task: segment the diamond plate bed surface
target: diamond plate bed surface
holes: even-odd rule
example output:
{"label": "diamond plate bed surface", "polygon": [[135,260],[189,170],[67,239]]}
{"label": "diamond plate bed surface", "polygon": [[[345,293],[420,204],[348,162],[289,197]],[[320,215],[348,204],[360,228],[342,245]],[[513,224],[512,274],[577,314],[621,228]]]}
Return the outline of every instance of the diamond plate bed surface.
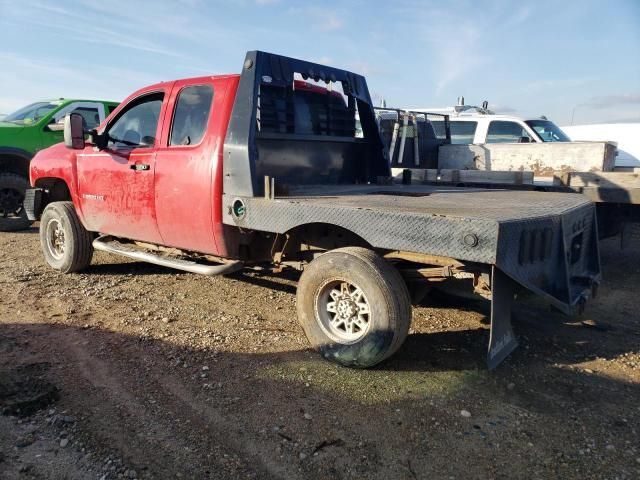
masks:
{"label": "diamond plate bed surface", "polygon": [[399,186],[386,186],[304,187],[291,190],[289,196],[279,198],[288,201],[330,205],[334,208],[368,208],[388,211],[434,215],[442,215],[463,218],[490,219],[499,221],[520,220],[558,215],[578,207],[589,204],[588,200],[580,195],[529,191],[492,190],[448,187],[423,185]]}

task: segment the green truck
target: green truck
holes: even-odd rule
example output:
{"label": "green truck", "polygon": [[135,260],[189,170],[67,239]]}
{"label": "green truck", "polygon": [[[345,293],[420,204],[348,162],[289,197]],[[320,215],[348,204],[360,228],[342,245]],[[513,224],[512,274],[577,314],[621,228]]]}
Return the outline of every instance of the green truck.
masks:
{"label": "green truck", "polygon": [[0,119],[0,231],[14,231],[26,228],[31,224],[23,207],[24,194],[29,185],[28,173],[30,160],[39,151],[52,145],[63,141],[64,118],[67,113],[76,113],[81,114],[86,131],[95,128],[118,106],[117,102],[60,98],[56,100],[41,101],[26,106]]}

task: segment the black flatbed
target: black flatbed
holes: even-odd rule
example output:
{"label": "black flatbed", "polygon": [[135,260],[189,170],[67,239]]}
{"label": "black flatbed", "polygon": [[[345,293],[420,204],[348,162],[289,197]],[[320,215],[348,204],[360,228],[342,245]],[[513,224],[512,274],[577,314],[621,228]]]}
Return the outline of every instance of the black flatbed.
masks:
{"label": "black flatbed", "polygon": [[494,189],[455,187],[428,185],[353,185],[349,186],[333,185],[307,185],[289,188],[288,196],[279,196],[274,200],[298,203],[310,203],[336,208],[370,208],[382,211],[389,211],[427,215],[441,215],[462,218],[468,218],[503,221],[531,219],[563,214],[573,209],[583,207],[592,203],[587,199],[564,193],[553,193],[530,191],[513,191],[505,189]]}
{"label": "black flatbed", "polygon": [[[492,305],[491,336],[488,358],[490,367],[498,364],[517,344],[510,325],[510,308],[516,283],[526,287],[567,313],[582,306],[600,280],[595,207],[588,199],[580,195],[501,189],[465,188],[437,185],[389,185],[380,179],[392,179],[388,149],[384,145],[364,77],[344,70],[257,51],[247,53],[240,78],[223,150],[223,223],[244,235],[246,251],[251,252],[251,238],[264,239],[263,249],[275,252],[281,239],[300,239],[310,226],[325,225],[324,231],[345,232],[348,239],[379,253],[423,254],[423,258],[443,257],[440,262],[453,261],[491,276]],[[328,90],[323,100],[306,104],[296,93],[295,74],[307,79],[339,85],[345,98],[339,109],[335,106],[333,90]],[[360,132],[356,132],[355,113],[359,119]],[[300,260],[296,260],[298,268],[304,268]]]}

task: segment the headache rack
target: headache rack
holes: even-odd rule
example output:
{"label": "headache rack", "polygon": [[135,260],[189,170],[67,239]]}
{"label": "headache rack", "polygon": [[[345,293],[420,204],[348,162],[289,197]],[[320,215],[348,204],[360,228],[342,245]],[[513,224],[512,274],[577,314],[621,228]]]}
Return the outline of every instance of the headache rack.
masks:
{"label": "headache rack", "polygon": [[[264,177],[276,178],[276,186],[307,184],[325,184],[330,185],[375,183],[378,177],[391,177],[389,163],[377,125],[371,100],[364,77],[347,71],[313,63],[258,51],[247,53],[242,71],[224,148],[224,192],[229,195],[260,196],[264,194]],[[356,112],[360,120],[362,136],[356,134]]]}
{"label": "headache rack", "polygon": [[291,85],[276,85],[265,83],[261,84],[259,89],[257,111],[257,127],[258,135],[263,137],[269,134],[306,135],[319,137],[328,136],[355,139],[356,125],[355,117],[356,109],[354,97],[346,97],[346,101],[342,94],[332,88],[334,82],[328,81],[326,88],[316,86],[301,80],[295,80]]}

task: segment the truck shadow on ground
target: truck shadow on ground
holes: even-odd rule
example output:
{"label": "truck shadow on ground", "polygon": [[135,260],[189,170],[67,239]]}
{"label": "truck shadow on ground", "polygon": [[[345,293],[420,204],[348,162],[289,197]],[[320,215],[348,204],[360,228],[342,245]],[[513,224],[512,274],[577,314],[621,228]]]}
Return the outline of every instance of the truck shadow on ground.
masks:
{"label": "truck shadow on ground", "polygon": [[[187,277],[195,274],[144,262],[132,261],[122,261],[122,258],[111,255],[109,257],[109,263],[94,263],[81,273],[103,275],[111,275],[115,276],[122,275],[172,275],[178,277]],[[301,273],[292,270],[288,271],[284,271],[278,274],[256,271],[244,270],[223,277],[235,280],[266,288],[288,293],[295,294],[296,290],[296,284]]]}
{"label": "truck shadow on ground", "polygon": [[81,273],[91,274],[120,276],[118,275],[172,275],[178,277],[190,275],[190,273],[161,266],[145,262],[128,261],[122,262],[121,257],[111,256],[115,263],[106,263],[92,264],[85,270]]}
{"label": "truck shadow on ground", "polygon": [[[588,360],[598,357],[611,359],[636,350],[637,334],[625,325],[617,325],[598,320],[589,325],[581,323],[592,318],[589,308],[584,316],[568,317],[551,309],[534,297],[525,296],[514,303],[512,323],[521,346],[506,360],[506,366],[516,361],[521,366],[542,357],[550,363],[569,363]],[[442,326],[431,332],[411,333],[398,353],[378,368],[385,370],[420,371],[456,371],[486,368],[485,359],[489,338],[490,302],[481,299],[462,297],[434,289],[415,307],[435,309],[446,313],[445,317],[457,316],[460,311],[476,312],[478,321],[469,325],[464,330],[443,331]],[[299,272],[287,271],[277,274],[255,271],[243,271],[227,276],[227,278],[268,289],[295,295]],[[86,272],[91,274],[114,275],[140,274],[147,275],[173,275],[177,278],[186,277],[190,274],[150,264],[138,262],[94,264]]]}
{"label": "truck shadow on ground", "polygon": [[296,294],[296,285],[300,277],[301,273],[293,270],[286,270],[276,275],[268,272],[253,272],[241,271],[226,277],[236,280],[272,290],[288,293],[294,295]]}
{"label": "truck shadow on ground", "polygon": [[29,228],[10,232],[13,234],[24,234],[28,235],[30,234],[39,235],[39,227],[37,226],[30,226]]}
{"label": "truck shadow on ground", "polygon": [[[488,474],[496,451],[488,447],[496,441],[519,457],[519,468],[512,478],[526,478],[527,464],[536,462],[517,433],[524,424],[528,441],[540,443],[538,455],[565,452],[569,443],[582,441],[585,427],[592,431],[609,425],[621,441],[635,438],[626,419],[640,397],[640,387],[603,375],[556,367],[543,349],[536,357],[522,355],[490,374],[478,365],[476,345],[487,335],[483,328],[461,333],[413,334],[398,355],[381,366],[367,371],[337,367],[306,350],[265,353],[240,353],[205,347],[186,347],[173,341],[59,324],[4,324],[0,324],[0,369],[5,378],[21,376],[22,384],[39,381],[56,387],[58,394],[51,397],[52,405],[80,418],[78,428],[71,433],[72,444],[82,441],[84,446],[124,458],[126,463],[157,478],[173,477],[177,473],[199,479],[207,472],[228,470],[227,454],[234,459],[243,475],[265,478],[342,478],[347,470],[362,478],[414,478],[397,472],[409,457],[411,468],[418,472],[463,472],[465,466],[449,464],[447,451],[454,445],[476,465],[478,475]],[[430,438],[428,448],[405,440],[417,428]],[[473,420],[460,423],[459,409],[464,407],[473,411]],[[576,478],[589,473],[590,464],[576,464]],[[567,412],[581,411],[581,422],[566,421]],[[310,462],[301,462],[299,452],[308,456],[319,452],[323,454]],[[0,403],[23,394],[18,390],[0,397]],[[434,417],[448,427],[443,429],[424,419]],[[24,375],[32,364],[49,366]],[[368,452],[363,461],[361,454],[363,441]],[[527,418],[532,414],[540,415],[529,424]],[[39,389],[26,388],[25,396]]]}
{"label": "truck shadow on ground", "polygon": [[[512,324],[520,346],[498,367],[497,372],[512,368],[515,364],[519,367],[543,363],[553,367],[562,364],[571,364],[599,359],[614,360],[625,354],[638,352],[638,342],[640,334],[633,325],[611,321],[611,317],[603,317],[601,309],[587,310],[582,316],[566,316],[533,297],[526,297],[513,303]],[[419,306],[437,309],[455,315],[459,310],[479,313],[477,323],[463,330],[445,331],[423,332],[410,334],[400,351],[379,368],[387,370],[438,371],[475,369],[486,369],[485,359],[489,341],[490,303],[436,292],[421,302]]]}

